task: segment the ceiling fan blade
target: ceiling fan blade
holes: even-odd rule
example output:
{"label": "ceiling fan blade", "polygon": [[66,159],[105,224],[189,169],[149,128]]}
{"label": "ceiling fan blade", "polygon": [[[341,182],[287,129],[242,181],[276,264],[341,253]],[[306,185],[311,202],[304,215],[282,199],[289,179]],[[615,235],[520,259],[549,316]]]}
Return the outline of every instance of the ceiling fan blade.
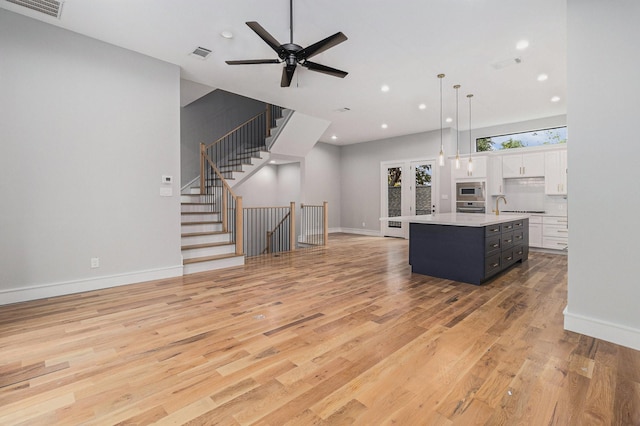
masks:
{"label": "ceiling fan blade", "polygon": [[257,59],[255,60],[236,60],[224,61],[228,64],[231,65],[236,65],[257,64],[273,64],[271,63],[277,64],[281,62],[280,60],[274,59]]}
{"label": "ceiling fan blade", "polygon": [[301,63],[301,65],[313,71],[324,73],[330,75],[341,78],[344,78],[349,73],[344,71],[333,68],[309,61],[305,61],[304,63]]}
{"label": "ceiling fan blade", "polygon": [[294,65],[288,65],[284,67],[283,68],[282,76],[281,81],[281,87],[289,87],[291,83],[296,67],[295,63]]}
{"label": "ceiling fan blade", "polygon": [[258,23],[254,21],[246,22],[246,24],[261,38],[275,51],[279,54],[281,53],[281,44],[269,33]]}
{"label": "ceiling fan blade", "polygon": [[326,38],[303,49],[298,52],[296,56],[299,60],[303,60],[309,58],[318,54],[338,44],[347,40],[347,38],[341,31],[335,34]]}

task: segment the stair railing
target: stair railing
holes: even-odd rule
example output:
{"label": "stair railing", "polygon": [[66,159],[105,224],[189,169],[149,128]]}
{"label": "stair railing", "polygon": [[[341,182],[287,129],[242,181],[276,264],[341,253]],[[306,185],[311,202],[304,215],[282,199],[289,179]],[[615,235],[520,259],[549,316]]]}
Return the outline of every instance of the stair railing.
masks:
{"label": "stair railing", "polygon": [[291,202],[289,206],[277,207],[252,207],[244,209],[245,248],[247,257],[256,256],[267,253],[274,253],[292,251],[296,249],[296,236],[295,203]]}
{"label": "stair railing", "polygon": [[325,200],[322,205],[315,205],[301,204],[301,232],[300,243],[304,245],[327,245],[328,239],[328,204]]}
{"label": "stair railing", "polygon": [[[229,232],[231,235],[231,241],[235,246],[235,253],[238,255],[244,255],[243,219],[242,214],[243,210],[242,203],[242,197],[235,194],[209,156],[205,152],[204,159],[208,167],[205,168],[201,175],[204,176],[204,181],[211,184],[201,187],[201,195],[207,203],[212,205],[212,211],[216,211],[216,206],[219,206],[219,210],[223,232]],[[205,188],[204,195],[202,188]]]}
{"label": "stair railing", "polygon": [[200,182],[201,194],[205,193],[206,184],[205,179],[206,160],[205,155],[220,169],[224,168],[220,175],[226,178],[230,178],[233,166],[239,166],[250,158],[252,153],[262,150],[267,151],[266,138],[270,136],[271,130],[276,124],[276,120],[282,116],[282,107],[266,104],[264,110],[260,113],[246,121],[209,145],[200,143]]}

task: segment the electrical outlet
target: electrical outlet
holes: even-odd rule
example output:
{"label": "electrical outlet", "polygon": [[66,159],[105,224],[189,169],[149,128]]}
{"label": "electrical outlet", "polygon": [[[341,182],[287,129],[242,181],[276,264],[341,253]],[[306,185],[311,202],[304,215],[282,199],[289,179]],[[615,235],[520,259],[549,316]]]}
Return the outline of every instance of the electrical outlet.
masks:
{"label": "electrical outlet", "polygon": [[99,268],[100,264],[100,261],[98,257],[94,257],[92,258],[91,259],[91,268]]}

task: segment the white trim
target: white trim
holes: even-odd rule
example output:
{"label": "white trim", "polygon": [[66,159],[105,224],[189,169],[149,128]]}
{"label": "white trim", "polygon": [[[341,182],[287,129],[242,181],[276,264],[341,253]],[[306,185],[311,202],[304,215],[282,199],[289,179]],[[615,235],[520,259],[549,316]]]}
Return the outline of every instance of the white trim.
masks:
{"label": "white trim", "polygon": [[570,313],[567,306],[563,311],[564,317],[564,329],[607,341],[637,350],[640,350],[640,329],[633,328],[626,326],[578,314]]}
{"label": "white trim", "polygon": [[383,237],[382,233],[378,230],[363,229],[355,228],[331,228],[329,232],[332,233],[345,233],[370,236]]}
{"label": "white trim", "polygon": [[38,285],[21,288],[16,288],[4,290],[0,290],[0,306],[14,303],[91,291],[154,280],[178,277],[183,275],[183,265],[177,265],[169,267],[147,270],[121,274],[70,281]]}
{"label": "white trim", "polygon": [[200,179],[200,175],[197,176],[185,185],[184,184],[181,188],[181,194],[193,184]]}

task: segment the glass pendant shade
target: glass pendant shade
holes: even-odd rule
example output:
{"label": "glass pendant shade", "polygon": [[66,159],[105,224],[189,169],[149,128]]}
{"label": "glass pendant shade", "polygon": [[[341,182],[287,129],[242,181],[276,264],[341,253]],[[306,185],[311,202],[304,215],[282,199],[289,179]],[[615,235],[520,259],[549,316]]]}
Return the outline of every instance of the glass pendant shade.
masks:
{"label": "glass pendant shade", "polygon": [[454,85],[453,88],[455,89],[456,93],[456,148],[455,167],[456,169],[460,169],[459,146],[459,110],[458,91],[461,86],[459,85]]}
{"label": "glass pendant shade", "polygon": [[442,80],[445,76],[445,74],[438,74],[437,76],[440,80],[440,141],[441,143],[439,157],[439,166],[444,166],[445,162],[443,144],[443,127],[442,123],[443,119],[443,105],[442,84]]}
{"label": "glass pendant shade", "polygon": [[471,99],[473,96],[473,94],[468,94],[467,97],[469,101],[469,130],[468,128],[469,136],[469,158],[468,165],[467,169],[468,175],[471,175],[473,168],[472,159],[471,155],[473,151],[472,146],[471,125]]}

